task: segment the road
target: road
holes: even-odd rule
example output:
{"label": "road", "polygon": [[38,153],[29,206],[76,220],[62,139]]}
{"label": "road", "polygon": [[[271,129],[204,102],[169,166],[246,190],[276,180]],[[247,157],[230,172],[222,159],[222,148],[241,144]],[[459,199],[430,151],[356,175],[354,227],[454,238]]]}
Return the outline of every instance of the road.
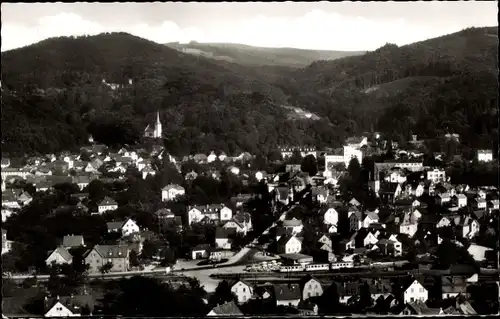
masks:
{"label": "road", "polygon": [[200,281],[200,285],[204,287],[207,292],[213,292],[216,288],[221,279],[212,278],[211,275],[214,274],[227,274],[240,273],[244,271],[245,266],[227,266],[224,268],[214,268],[199,270],[191,270],[179,272],[177,273],[183,276],[190,277],[195,277]]}

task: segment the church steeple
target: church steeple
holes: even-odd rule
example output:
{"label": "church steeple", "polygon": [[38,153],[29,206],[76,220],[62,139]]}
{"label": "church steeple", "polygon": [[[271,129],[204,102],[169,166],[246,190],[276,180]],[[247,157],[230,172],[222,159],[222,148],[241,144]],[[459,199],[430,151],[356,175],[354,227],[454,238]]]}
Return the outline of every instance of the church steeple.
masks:
{"label": "church steeple", "polygon": [[160,121],[159,111],[158,113],[157,111],[157,117],[155,125],[154,136],[156,138],[161,138],[162,136],[162,125]]}

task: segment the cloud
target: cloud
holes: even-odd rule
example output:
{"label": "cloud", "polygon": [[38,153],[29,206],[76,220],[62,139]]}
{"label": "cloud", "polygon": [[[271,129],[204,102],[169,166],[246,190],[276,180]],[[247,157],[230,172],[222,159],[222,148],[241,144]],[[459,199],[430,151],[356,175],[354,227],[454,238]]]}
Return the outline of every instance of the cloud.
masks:
{"label": "cloud", "polygon": [[437,27],[431,24],[419,25],[411,24],[403,19],[392,20],[379,20],[348,16],[343,16],[334,12],[327,12],[319,10],[313,10],[303,15],[295,18],[272,17],[264,15],[260,15],[228,25],[221,21],[217,24],[190,26],[182,28],[173,21],[165,21],[159,25],[150,25],[146,23],[133,25],[126,24],[104,25],[85,19],[73,13],[61,13],[40,18],[34,28],[12,23],[5,23],[2,27],[2,51],[4,51],[34,43],[50,37],[65,36],[95,35],[104,32],[126,32],[160,43],[180,41],[184,43],[192,40],[200,42],[220,42],[239,43],[251,45],[273,47],[291,47],[311,49],[350,50],[373,50],[388,42],[402,45],[458,31],[467,26],[460,26],[449,24],[443,27]]}

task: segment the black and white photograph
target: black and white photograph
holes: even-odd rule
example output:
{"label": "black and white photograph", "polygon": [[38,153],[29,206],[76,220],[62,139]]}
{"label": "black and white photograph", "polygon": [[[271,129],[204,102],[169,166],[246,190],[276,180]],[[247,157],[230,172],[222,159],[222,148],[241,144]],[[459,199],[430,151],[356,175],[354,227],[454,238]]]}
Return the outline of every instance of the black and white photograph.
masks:
{"label": "black and white photograph", "polygon": [[255,317],[493,316],[499,314],[500,276],[498,1],[286,2],[153,2],[1,3],[1,107],[2,319],[84,317],[90,318]]}

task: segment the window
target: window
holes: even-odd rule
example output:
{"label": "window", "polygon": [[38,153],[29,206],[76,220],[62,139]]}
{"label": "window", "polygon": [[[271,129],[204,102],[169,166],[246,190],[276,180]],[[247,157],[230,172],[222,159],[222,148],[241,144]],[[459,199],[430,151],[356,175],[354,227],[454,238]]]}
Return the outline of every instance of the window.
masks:
{"label": "window", "polygon": [[410,300],[412,302],[414,302],[414,297],[411,297]]}
{"label": "window", "polygon": [[243,288],[243,292],[246,292],[246,288]]}
{"label": "window", "polygon": [[411,293],[414,293],[414,288],[411,288]]}

